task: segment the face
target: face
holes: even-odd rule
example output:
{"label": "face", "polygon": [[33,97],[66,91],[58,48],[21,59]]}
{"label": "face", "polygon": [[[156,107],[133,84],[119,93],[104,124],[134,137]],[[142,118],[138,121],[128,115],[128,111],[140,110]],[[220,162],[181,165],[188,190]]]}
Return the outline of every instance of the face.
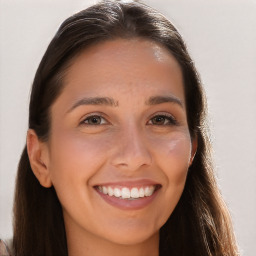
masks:
{"label": "face", "polygon": [[125,244],[132,244],[145,241],[151,237],[157,237],[161,226],[165,223],[173,211],[182,193],[184,186],[193,149],[187,123],[186,110],[181,69],[173,56],[165,49],[155,43],[138,39],[130,40],[117,39],[99,44],[86,50],[76,58],[68,71],[64,81],[64,90],[53,105],[51,109],[51,134],[47,143],[48,159],[47,166],[51,180],[63,208],[64,219],[67,233],[80,234],[85,234],[96,239],[103,239],[114,243]]}

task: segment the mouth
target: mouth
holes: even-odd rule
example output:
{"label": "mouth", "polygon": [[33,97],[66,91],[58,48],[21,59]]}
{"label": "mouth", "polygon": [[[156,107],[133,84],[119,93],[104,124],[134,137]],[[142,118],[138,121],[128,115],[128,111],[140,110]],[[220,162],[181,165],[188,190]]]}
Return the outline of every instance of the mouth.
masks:
{"label": "mouth", "polygon": [[100,186],[95,186],[95,189],[101,193],[102,193],[111,197],[113,197],[126,200],[135,200],[146,197],[149,197],[162,186],[160,185],[151,185],[147,186],[135,187],[107,186],[102,186],[98,185]]}
{"label": "mouth", "polygon": [[141,209],[151,203],[155,198],[162,186],[160,184],[140,185],[129,186],[125,185],[124,186],[115,184],[109,185],[97,185],[93,187],[103,200],[109,204],[123,210],[134,210]]}

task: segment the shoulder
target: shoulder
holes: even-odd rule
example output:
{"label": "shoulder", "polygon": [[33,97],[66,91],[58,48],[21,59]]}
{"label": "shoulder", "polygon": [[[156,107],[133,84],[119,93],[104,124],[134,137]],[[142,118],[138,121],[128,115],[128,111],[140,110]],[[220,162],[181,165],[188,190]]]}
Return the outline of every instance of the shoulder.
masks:
{"label": "shoulder", "polygon": [[0,239],[0,256],[11,256],[10,251],[10,247],[7,246],[7,244],[11,243],[11,241],[7,242],[4,242],[4,241]]}

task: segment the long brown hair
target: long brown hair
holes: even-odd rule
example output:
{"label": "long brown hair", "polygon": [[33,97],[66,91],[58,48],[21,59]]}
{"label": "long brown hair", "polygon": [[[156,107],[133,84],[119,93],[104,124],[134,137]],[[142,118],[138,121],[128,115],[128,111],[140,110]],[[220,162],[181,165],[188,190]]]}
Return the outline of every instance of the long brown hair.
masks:
{"label": "long brown hair", "polygon": [[[206,256],[239,256],[229,214],[220,194],[215,180],[210,151],[210,144],[207,134],[205,99],[198,74],[180,35],[174,26],[162,15],[148,6],[137,2],[125,3],[118,1],[103,1],[72,16],[63,22],[47,49],[37,70],[32,87],[29,112],[29,128],[34,129],[40,140],[47,141],[50,131],[50,108],[63,89],[63,78],[72,60],[87,47],[100,42],[117,38],[133,38],[137,37],[157,42],[166,47],[179,63],[183,74],[188,123],[191,137],[197,137],[198,143],[197,153],[189,170],[184,191],[174,211],[160,231],[160,255],[185,256],[201,255]],[[32,172],[25,145],[19,164],[16,185],[14,208],[14,237],[13,241],[14,251],[17,256],[40,255],[54,256],[59,255],[68,255],[64,223],[62,213],[62,209],[53,186],[49,188],[42,187]]]}

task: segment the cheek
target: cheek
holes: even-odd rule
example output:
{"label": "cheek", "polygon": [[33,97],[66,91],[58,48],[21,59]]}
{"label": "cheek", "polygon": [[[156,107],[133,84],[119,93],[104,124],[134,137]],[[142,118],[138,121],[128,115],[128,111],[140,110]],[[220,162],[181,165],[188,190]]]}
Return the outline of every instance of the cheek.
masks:
{"label": "cheek", "polygon": [[169,151],[167,152],[169,160],[169,165],[173,166],[167,174],[171,176],[169,177],[173,177],[172,181],[177,182],[175,183],[184,185],[187,173],[187,172],[189,165],[191,153],[191,145],[190,138],[184,137],[180,138],[177,138],[171,141],[169,147]]}
{"label": "cheek", "polygon": [[111,143],[107,143],[107,141],[99,141],[100,138],[88,138],[83,134],[60,131],[52,137],[54,138],[51,142],[51,148],[50,169],[52,182],[62,206],[69,213],[71,208],[78,213],[80,208],[76,206],[83,205],[87,201],[87,207],[92,207],[88,201],[88,191],[84,188],[90,188],[89,184],[91,179],[104,164],[106,157],[106,152],[108,152],[108,148]]}
{"label": "cheek", "polygon": [[188,133],[182,133],[178,132],[173,134],[168,138],[163,140],[158,141],[154,146],[155,150],[155,157],[166,178],[170,186],[179,186],[183,187],[186,179],[187,172],[189,165],[191,154],[191,142],[190,137]]}
{"label": "cheek", "polygon": [[154,143],[154,157],[158,168],[158,172],[162,175],[163,184],[161,196],[161,200],[159,200],[159,209],[162,209],[160,219],[159,217],[159,222],[163,225],[170,216],[175,208],[181,196],[184,189],[185,184],[188,170],[191,151],[191,143],[189,134],[185,132],[175,132],[167,138],[157,141],[157,143]]}
{"label": "cheek", "polygon": [[78,133],[74,132],[74,133],[59,131],[58,134],[53,136],[54,139],[51,142],[51,157],[50,162],[51,164],[50,169],[53,177],[53,183],[61,180],[65,181],[70,184],[71,181],[79,182],[88,183],[90,178],[104,163],[106,158],[106,154],[111,144],[107,139],[103,140],[99,137],[95,136],[89,137],[85,135],[80,132]]}

